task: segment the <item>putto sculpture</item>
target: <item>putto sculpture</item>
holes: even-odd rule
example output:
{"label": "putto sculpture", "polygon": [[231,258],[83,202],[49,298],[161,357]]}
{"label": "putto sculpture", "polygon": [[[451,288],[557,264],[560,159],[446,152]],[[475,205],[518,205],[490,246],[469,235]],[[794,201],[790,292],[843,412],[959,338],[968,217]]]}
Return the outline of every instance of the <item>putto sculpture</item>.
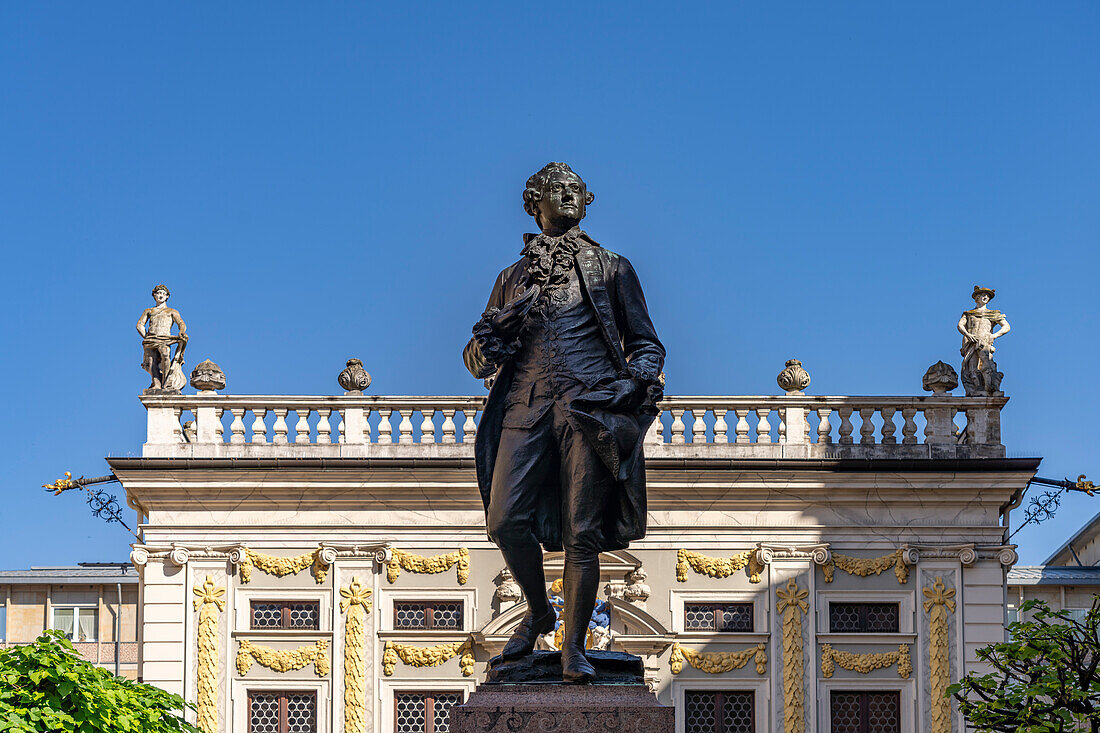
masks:
{"label": "putto sculpture", "polygon": [[528,611],[501,653],[505,661],[530,655],[539,637],[555,629],[555,613],[548,599],[540,545],[548,551],[564,549],[562,675],[566,682],[588,682],[595,678],[594,668],[584,654],[599,583],[599,552],[621,549],[646,533],[646,508],[643,438],[655,415],[665,351],[654,330],[637,275],[627,259],[602,247],[578,227],[594,197],[583,181],[566,163],[550,163],[528,179],[523,196],[525,211],[534,217],[541,233],[525,235],[521,258],[498,274],[486,309],[464,351],[464,362],[475,379],[494,378],[476,437],[475,462],[490,534],[527,599]]}
{"label": "putto sculpture", "polygon": [[[152,380],[149,388],[144,390],[144,394],[179,394],[186,381],[182,368],[184,352],[188,338],[185,324],[178,311],[165,305],[171,293],[166,285],[158,284],[151,293],[156,305],[144,310],[135,327],[142,338],[143,352],[142,368],[149,372]],[[173,323],[178,328],[178,334],[172,335]],[[176,344],[175,354],[170,353],[172,344]]]}
{"label": "putto sculpture", "polygon": [[[986,306],[995,296],[995,290],[975,285],[972,295],[976,308],[963,312],[956,329],[964,336],[960,352],[963,357],[961,368],[961,379],[967,396],[999,396],[1003,394],[999,387],[1004,374],[999,372],[992,356],[995,351],[992,341],[1007,334],[1011,330],[1008,321],[1000,311],[990,309]],[[993,331],[994,326],[999,326],[999,330]]]}

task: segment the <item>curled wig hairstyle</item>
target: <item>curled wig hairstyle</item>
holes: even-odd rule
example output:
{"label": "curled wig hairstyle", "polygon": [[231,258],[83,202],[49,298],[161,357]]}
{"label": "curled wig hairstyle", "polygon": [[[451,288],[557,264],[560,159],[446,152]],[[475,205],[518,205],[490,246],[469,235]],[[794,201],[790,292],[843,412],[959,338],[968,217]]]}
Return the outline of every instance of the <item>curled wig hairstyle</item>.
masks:
{"label": "curled wig hairstyle", "polygon": [[[541,198],[551,174],[555,172],[572,175],[583,183],[583,179],[571,169],[569,165],[563,162],[550,162],[527,180],[525,189],[523,193],[524,209],[530,216],[536,216],[537,210],[536,205]],[[586,190],[585,205],[591,204],[594,199],[594,194]]]}
{"label": "curled wig hairstyle", "polygon": [[163,284],[157,284],[150,293],[155,297],[156,292],[162,290],[170,297],[170,292],[167,286]]}

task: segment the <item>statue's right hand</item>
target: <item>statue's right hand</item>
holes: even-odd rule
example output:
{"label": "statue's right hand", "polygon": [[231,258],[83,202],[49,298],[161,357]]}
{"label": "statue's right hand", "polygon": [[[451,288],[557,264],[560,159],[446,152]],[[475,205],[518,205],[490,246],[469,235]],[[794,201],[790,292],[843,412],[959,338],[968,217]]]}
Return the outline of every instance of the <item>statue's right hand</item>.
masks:
{"label": "statue's right hand", "polygon": [[492,319],[492,326],[495,333],[502,339],[510,340],[518,336],[523,326],[528,313],[535,302],[540,291],[537,285],[528,288],[523,294],[505,304]]}

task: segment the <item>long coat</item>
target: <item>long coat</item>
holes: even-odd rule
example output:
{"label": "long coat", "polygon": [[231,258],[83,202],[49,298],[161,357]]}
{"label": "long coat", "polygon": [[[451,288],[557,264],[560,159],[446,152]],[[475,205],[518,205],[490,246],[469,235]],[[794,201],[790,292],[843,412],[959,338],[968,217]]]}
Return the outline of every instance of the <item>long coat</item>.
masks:
{"label": "long coat", "polygon": [[[621,377],[632,377],[654,385],[663,367],[665,351],[653,327],[638,278],[627,259],[601,247],[581,233],[579,249],[573,260],[586,300],[595,311],[613,363]],[[576,399],[567,409],[570,417],[596,450],[616,481],[618,509],[605,537],[603,550],[624,549],[630,541],[645,537],[647,517],[643,441],[654,416],[653,411],[643,408],[629,414],[600,409],[601,393],[597,389]],[[512,360],[493,365],[475,336],[464,349],[464,363],[475,377],[482,377],[496,365],[497,369],[475,440],[475,460],[478,483],[484,506],[487,512],[505,408],[505,399],[512,382]],[[536,536],[548,551],[561,550],[562,542],[559,486],[549,483],[540,494],[543,499],[536,514]],[[523,258],[498,274],[486,311],[500,307],[517,297],[517,289],[527,281],[527,258]]]}

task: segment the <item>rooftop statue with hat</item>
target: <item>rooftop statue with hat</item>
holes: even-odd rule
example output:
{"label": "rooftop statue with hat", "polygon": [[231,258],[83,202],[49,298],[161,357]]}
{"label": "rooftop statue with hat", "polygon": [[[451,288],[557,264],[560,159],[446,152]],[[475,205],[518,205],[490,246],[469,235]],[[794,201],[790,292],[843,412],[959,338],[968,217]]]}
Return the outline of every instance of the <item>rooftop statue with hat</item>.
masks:
{"label": "rooftop statue with hat", "polygon": [[961,377],[967,396],[999,396],[1003,394],[999,388],[1003,373],[999,372],[992,356],[996,350],[993,344],[994,340],[1007,334],[1011,327],[1002,312],[988,308],[988,304],[995,296],[995,290],[975,285],[972,295],[976,308],[965,311],[960,318],[957,327],[963,338],[960,352],[963,357]]}
{"label": "rooftop statue with hat", "polygon": [[[152,382],[144,394],[179,394],[186,381],[182,371],[183,357],[187,341],[186,325],[177,310],[166,306],[170,293],[166,285],[158,284],[151,293],[156,305],[144,310],[135,327],[142,339],[143,349],[142,368],[149,372]],[[177,326],[178,334],[172,335],[173,323]],[[172,355],[170,347],[176,343],[176,353]]]}

